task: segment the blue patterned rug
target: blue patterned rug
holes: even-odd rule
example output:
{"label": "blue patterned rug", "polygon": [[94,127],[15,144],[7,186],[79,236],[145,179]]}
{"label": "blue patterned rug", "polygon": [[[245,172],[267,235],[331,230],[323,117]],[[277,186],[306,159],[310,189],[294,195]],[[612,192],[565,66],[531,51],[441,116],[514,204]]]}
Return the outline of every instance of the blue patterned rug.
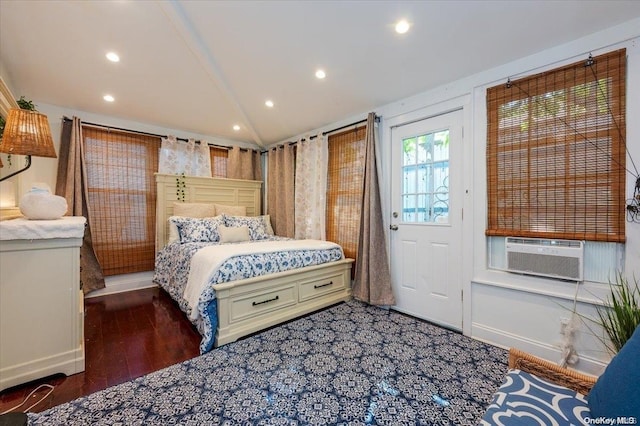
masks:
{"label": "blue patterned rug", "polygon": [[246,424],[265,425],[415,425],[477,425],[505,375],[507,355],[506,351],[402,314],[351,301],[324,310],[217,349],[196,358],[29,416],[30,424],[57,425],[242,425]]}

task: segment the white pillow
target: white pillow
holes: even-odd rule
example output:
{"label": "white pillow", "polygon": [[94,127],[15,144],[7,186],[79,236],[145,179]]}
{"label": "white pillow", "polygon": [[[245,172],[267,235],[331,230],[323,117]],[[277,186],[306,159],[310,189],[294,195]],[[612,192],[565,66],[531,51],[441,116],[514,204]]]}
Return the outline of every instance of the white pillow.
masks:
{"label": "white pillow", "polygon": [[218,204],[214,204],[215,208],[216,215],[220,215],[225,214],[232,216],[246,216],[246,206],[235,206]]}
{"label": "white pillow", "polygon": [[220,243],[232,243],[237,242],[250,241],[249,226],[227,227],[222,225],[218,227],[220,239]]}
{"label": "white pillow", "polygon": [[251,240],[257,240],[266,239],[270,237],[266,232],[266,222],[259,216],[250,217],[244,216],[229,216],[225,214],[223,215],[225,226],[232,227],[248,226]]}

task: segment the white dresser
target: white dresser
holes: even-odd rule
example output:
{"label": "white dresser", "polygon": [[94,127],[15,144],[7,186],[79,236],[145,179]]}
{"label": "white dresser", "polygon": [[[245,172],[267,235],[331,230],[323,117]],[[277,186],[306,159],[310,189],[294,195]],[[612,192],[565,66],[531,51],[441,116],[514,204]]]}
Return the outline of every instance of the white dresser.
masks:
{"label": "white dresser", "polygon": [[80,286],[80,249],[86,221],[84,217],[65,217],[57,220],[28,220],[23,218],[0,221],[0,391],[9,387],[57,373],[69,375],[84,371],[84,301]]}

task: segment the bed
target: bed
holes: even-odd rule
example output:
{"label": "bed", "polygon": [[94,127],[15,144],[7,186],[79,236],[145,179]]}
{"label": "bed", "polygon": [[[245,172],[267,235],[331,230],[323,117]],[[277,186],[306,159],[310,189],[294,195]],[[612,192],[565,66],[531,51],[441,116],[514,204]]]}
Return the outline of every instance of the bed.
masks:
{"label": "bed", "polygon": [[[341,249],[330,243],[309,240],[310,248],[303,242],[271,236],[250,245],[242,241],[224,244],[222,250],[233,254],[232,258],[220,262],[221,267],[210,273],[203,253],[210,251],[216,260],[220,251],[217,243],[206,243],[201,241],[169,242],[175,239],[175,221],[174,203],[181,203],[175,208],[182,210],[183,204],[214,204],[227,210],[214,218],[201,219],[222,221],[223,230],[230,219],[253,225],[261,216],[261,181],[192,177],[157,174],[156,243],[156,268],[153,281],[167,291],[198,329],[203,338],[200,347],[202,353],[252,333],[351,298],[351,266],[354,260],[344,258]],[[282,255],[285,264],[272,264],[269,255],[277,253],[276,244],[289,244],[288,252],[293,254]],[[199,267],[194,268],[206,282],[191,277],[191,259],[201,257]],[[240,208],[248,218],[232,215],[234,206]],[[252,247],[260,244],[269,247],[263,255]],[[251,276],[249,269],[260,269],[257,276]],[[187,288],[190,295],[186,300],[183,296]],[[250,256],[241,260],[240,255]],[[190,226],[194,221],[186,221]]]}

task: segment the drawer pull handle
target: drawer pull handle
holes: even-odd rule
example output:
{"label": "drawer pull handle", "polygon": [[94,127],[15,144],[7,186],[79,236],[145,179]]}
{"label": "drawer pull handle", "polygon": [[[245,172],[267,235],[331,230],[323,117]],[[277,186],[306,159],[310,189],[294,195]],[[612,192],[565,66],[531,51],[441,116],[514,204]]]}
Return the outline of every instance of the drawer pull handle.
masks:
{"label": "drawer pull handle", "polygon": [[320,288],[329,286],[333,284],[333,281],[329,281],[331,282],[319,285],[314,285],[314,289],[318,289]]}
{"label": "drawer pull handle", "polygon": [[253,302],[252,303],[253,306],[257,306],[263,304],[278,300],[279,298],[279,296],[275,296],[274,298],[265,300],[264,301],[256,302],[255,301]]}

